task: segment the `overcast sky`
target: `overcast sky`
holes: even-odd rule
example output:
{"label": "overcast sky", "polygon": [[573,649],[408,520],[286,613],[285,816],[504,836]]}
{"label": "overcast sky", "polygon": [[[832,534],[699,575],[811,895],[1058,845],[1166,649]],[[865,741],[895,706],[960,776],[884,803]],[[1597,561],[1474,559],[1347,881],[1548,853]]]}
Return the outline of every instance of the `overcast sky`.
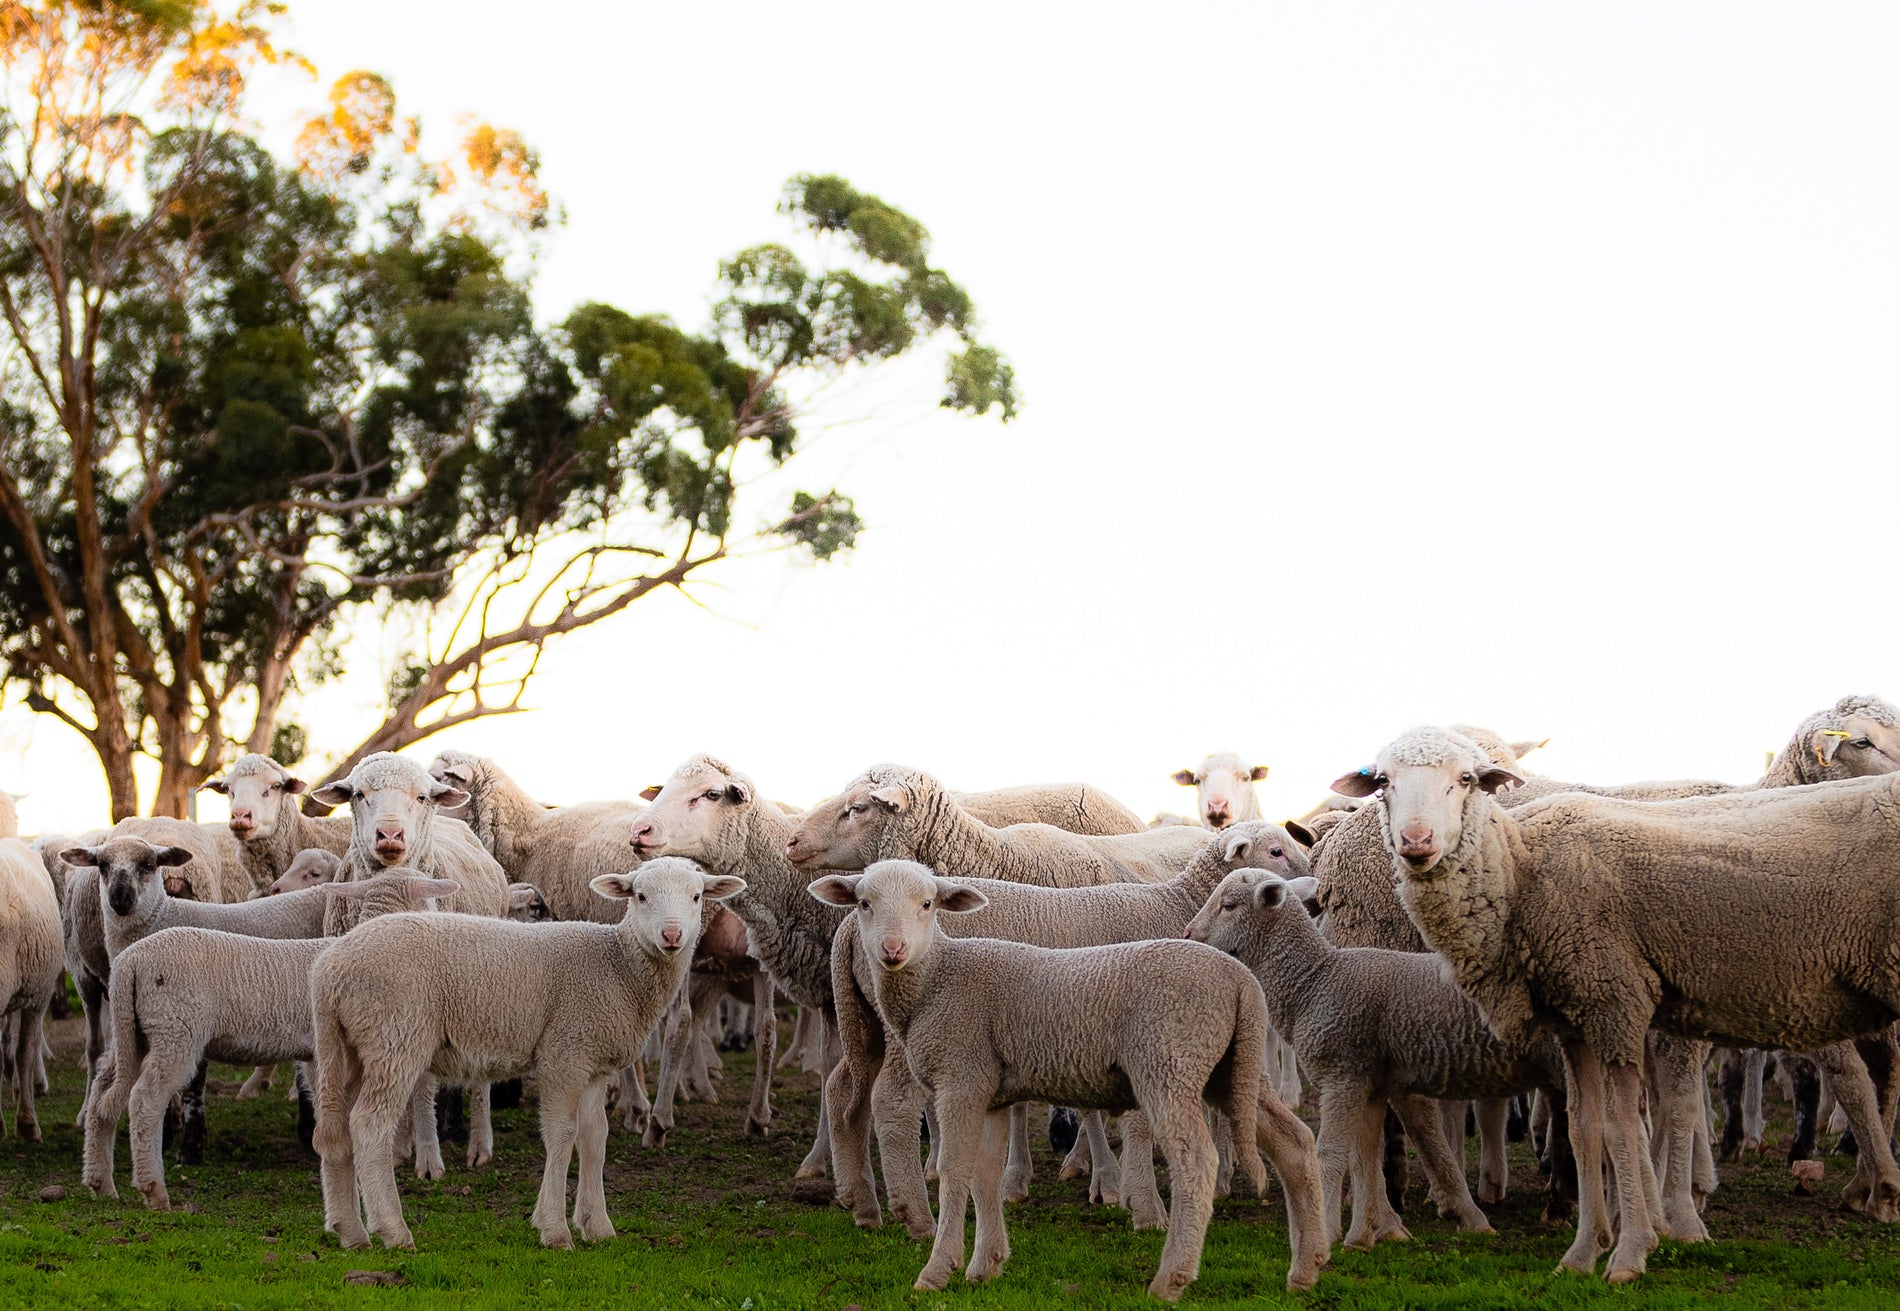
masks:
{"label": "overcast sky", "polygon": [[[1081,777],[1148,812],[1192,807],[1167,775],[1223,747],[1269,765],[1268,811],[1292,814],[1410,724],[1463,719],[1552,743],[1532,764],[1579,781],[1696,776],[1751,780],[1801,717],[1850,691],[1899,695],[1892,575],[1900,339],[1900,10],[1882,4],[1175,4],[1132,11],[1025,5],[496,5],[302,0],[293,37],[323,74],[294,97],[313,108],[332,77],[361,66],[390,74],[403,108],[446,132],[465,111],[523,131],[569,215],[536,279],[548,319],[589,298],[702,325],[718,258],[787,232],[772,208],[788,175],[834,171],[918,216],[1017,368],[1027,406],[1008,428],[896,406],[822,439],[796,484],[849,491],[869,523],[852,557],[824,568],[769,562],[727,572],[695,604],[660,596],[550,652],[526,715],[473,725],[445,739],[494,756],[544,801],[630,795],[697,750],[720,753],[776,797],[808,803],[878,759],[917,764],[964,788]],[[82,742],[12,709],[0,718],[0,768],[27,788],[26,830],[98,823],[106,795]],[[319,707],[317,746],[343,750],[373,722],[364,686]]]}

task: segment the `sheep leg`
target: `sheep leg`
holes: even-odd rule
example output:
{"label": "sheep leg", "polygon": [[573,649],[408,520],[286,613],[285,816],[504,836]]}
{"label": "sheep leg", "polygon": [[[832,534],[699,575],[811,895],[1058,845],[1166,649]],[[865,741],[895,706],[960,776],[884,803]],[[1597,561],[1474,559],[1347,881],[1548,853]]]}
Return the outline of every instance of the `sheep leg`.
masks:
{"label": "sheep leg", "polygon": [[1882,1107],[1866,1064],[1851,1042],[1831,1044],[1814,1053],[1815,1059],[1827,1076],[1838,1103],[1845,1109],[1859,1146],[1855,1169],[1843,1194],[1842,1204],[1849,1209],[1868,1212],[1875,1220],[1890,1222],[1900,1217],[1900,1170],[1895,1164]]}
{"label": "sheep leg", "polygon": [[[1121,1204],[1123,1174],[1121,1166],[1113,1153],[1108,1140],[1105,1114],[1097,1111],[1088,1113],[1082,1124],[1083,1132],[1077,1139],[1086,1144],[1091,1168],[1089,1199],[1091,1204],[1114,1206]],[[1149,1169],[1150,1187],[1154,1188],[1151,1156]],[[1158,1217],[1160,1209],[1157,1193],[1154,1199],[1154,1208]]]}
{"label": "sheep leg", "polygon": [[1741,1101],[1742,1133],[1741,1151],[1759,1154],[1763,1149],[1765,1132],[1764,1089],[1768,1052],[1756,1048],[1744,1054],[1744,1082]]}
{"label": "sheep leg", "polygon": [[[148,1050],[127,1100],[132,1182],[151,1210],[170,1210],[170,1201],[164,1178],[163,1155],[163,1125],[166,1109],[177,1090],[190,1082],[200,1067],[200,1049],[167,1050],[161,1047]],[[117,1114],[113,1114],[110,1131],[116,1130]]]}
{"label": "sheep leg", "polygon": [[976,1164],[981,1153],[989,1097],[986,1089],[981,1097],[968,1095],[950,1104],[940,1095],[939,1112],[943,1141],[940,1159],[939,1200],[935,1238],[929,1259],[913,1285],[919,1291],[939,1291],[947,1285],[951,1272],[964,1266],[965,1225]]}
{"label": "sheep leg", "polygon": [[1439,1215],[1455,1219],[1462,1231],[1478,1233],[1495,1232],[1472,1197],[1462,1168],[1443,1135],[1441,1110],[1445,1103],[1434,1104],[1427,1098],[1411,1095],[1392,1098],[1391,1107],[1399,1116],[1407,1134],[1419,1152],[1434,1195],[1443,1199],[1439,1204]]}
{"label": "sheep leg", "polygon": [[1216,1151],[1217,1163],[1215,1194],[1217,1198],[1229,1196],[1232,1192],[1233,1160],[1233,1127],[1230,1117],[1217,1108],[1210,1107],[1204,1112]]}
{"label": "sheep leg", "polygon": [[1559,1269],[1585,1275],[1593,1273],[1598,1255],[1609,1247],[1613,1239],[1606,1200],[1603,1163],[1605,1103],[1606,1099],[1602,1066],[1586,1043],[1573,1039],[1562,1042],[1565,1062],[1569,1129],[1578,1175],[1578,1227],[1572,1244],[1560,1261]]}
{"label": "sheep leg", "polygon": [[1168,1232],[1157,1273],[1148,1288],[1151,1294],[1165,1301],[1175,1302],[1198,1275],[1199,1262],[1214,1205],[1214,1186],[1219,1160],[1206,1124],[1198,1090],[1186,1095],[1177,1089],[1172,1096],[1158,1088],[1135,1088],[1143,1109],[1148,1112],[1154,1136],[1167,1163],[1171,1182]]}
{"label": "sheep leg", "polygon": [[616,1233],[608,1214],[604,1190],[604,1167],[609,1126],[606,1108],[608,1080],[601,1077],[584,1090],[579,1103],[577,1128],[578,1172],[573,1221],[587,1240],[612,1239]]}
{"label": "sheep leg", "polygon": [[[1078,1118],[1078,1131],[1058,1170],[1058,1178],[1065,1181],[1078,1178],[1089,1168],[1092,1160],[1092,1151],[1088,1135],[1080,1131],[1080,1123]],[[1096,1115],[1101,1113],[1090,1111],[1082,1115]],[[1052,1120],[1058,1109],[1052,1108]]]}
{"label": "sheep leg", "polygon": [[1804,1055],[1783,1054],[1782,1061],[1792,1086],[1790,1098],[1794,1112],[1794,1127],[1788,1155],[1789,1162],[1813,1159],[1821,1096],[1821,1082],[1819,1070],[1812,1058]]}
{"label": "sheep leg", "polygon": [[982,1282],[998,1274],[1010,1254],[1003,1208],[1006,1160],[1014,1145],[1016,1110],[1026,1110],[1026,1103],[1019,1103],[1006,1112],[993,1112],[984,1117],[982,1142],[976,1165],[973,1188],[976,1220],[972,1251],[965,1277],[972,1282]]}
{"label": "sheep leg", "polygon": [[[430,1104],[428,1118],[432,1130],[434,1080],[393,1070],[365,1067],[361,1072],[358,1094],[348,1116],[356,1171],[356,1187],[362,1198],[369,1231],[381,1237],[387,1249],[414,1249],[414,1239],[403,1218],[394,1167],[394,1133],[405,1100],[426,1099]],[[417,1109],[416,1118],[419,1123],[423,1113]]]}
{"label": "sheep leg", "polygon": [[1409,1172],[1402,1129],[1395,1114],[1387,1114],[1383,1130],[1383,1172],[1389,1205],[1395,1211],[1402,1210],[1409,1181]]}
{"label": "sheep leg", "polygon": [[809,1044],[810,1012],[801,1006],[795,1008],[794,1026],[789,1043],[777,1060],[777,1066],[799,1067],[806,1057]]}
{"label": "sheep leg", "polygon": [[319,1155],[325,1230],[336,1234],[345,1249],[367,1247],[370,1240],[362,1222],[355,1179],[354,1145],[349,1121],[360,1087],[361,1068],[356,1056],[333,1027],[326,1028],[324,1016],[318,1015],[317,1042],[319,1060],[312,1068],[316,1081],[316,1123],[312,1141]]}
{"label": "sheep leg", "polygon": [[1895,1127],[1896,1111],[1900,1111],[1900,1042],[1896,1041],[1895,1026],[1889,1026],[1878,1034],[1853,1040],[1855,1049],[1867,1068],[1876,1094],[1881,1120],[1890,1139]]}
{"label": "sheep leg", "polygon": [[1647,1254],[1656,1247],[1657,1237],[1650,1208],[1654,1186],[1654,1172],[1642,1123],[1643,1069],[1637,1062],[1605,1061],[1604,1066],[1607,1112],[1605,1137],[1618,1190],[1620,1227],[1605,1276],[1609,1283],[1631,1282],[1645,1272]]}
{"label": "sheep leg", "polygon": [[1698,1215],[1705,1210],[1709,1197],[1719,1185],[1713,1154],[1712,1116],[1713,1110],[1704,1062],[1693,1071],[1691,1085],[1694,1091],[1696,1113],[1693,1120],[1691,1190],[1692,1199]]}
{"label": "sheep leg", "polygon": [[[1007,1201],[1017,1203],[1027,1200],[1033,1172],[1030,1150],[1028,1117],[1029,1103],[1018,1103],[1008,1109],[1007,1161],[1003,1181],[1004,1194]],[[979,1193],[979,1233],[981,1229],[981,1194]]]}
{"label": "sheep leg", "polygon": [[822,1093],[823,1112],[830,1134],[836,1201],[853,1211],[855,1224],[867,1228],[876,1228],[883,1222],[870,1155],[873,1110],[872,1091],[874,1083],[888,1060],[855,1041],[826,1081]]}
{"label": "sheep leg", "polygon": [[1139,1110],[1126,1113],[1121,1117],[1122,1148],[1121,1175],[1123,1188],[1122,1201],[1129,1207],[1134,1230],[1165,1229],[1167,1221],[1160,1197],[1153,1156],[1153,1134],[1147,1115]]}
{"label": "sheep leg", "polygon": [[[135,1047],[122,1056],[115,1051],[113,1062],[103,1067],[92,1083],[89,1096],[82,1110],[85,1131],[82,1180],[96,1197],[117,1197],[114,1175],[114,1152],[118,1125],[138,1073],[139,1057]],[[118,1067],[122,1058],[127,1066],[124,1079],[120,1079]],[[161,1151],[163,1109],[161,1108]]]}
{"label": "sheep leg", "polygon": [[[1341,1241],[1343,1224],[1342,1214],[1347,1181],[1355,1164],[1363,1090],[1327,1090],[1323,1086],[1320,1095],[1320,1127],[1317,1142],[1322,1188],[1322,1210],[1328,1247]],[[1352,1179],[1355,1213],[1363,1204],[1360,1190],[1367,1185],[1366,1180]]]}
{"label": "sheep leg", "polygon": [[437,1181],[445,1175],[446,1169],[441,1153],[436,1114],[438,1084],[435,1078],[425,1074],[418,1082],[409,1102],[409,1118],[411,1126],[411,1140],[417,1178]]}
{"label": "sheep leg", "polygon": [[[894,1035],[886,1035],[886,1055],[871,1087],[872,1117],[892,1216],[919,1239],[927,1237],[937,1229],[930,1210],[928,1188],[920,1163],[919,1124],[930,1099],[927,1090],[917,1083]],[[941,1110],[933,1143],[942,1149]]]}
{"label": "sheep leg", "polygon": [[1480,1158],[1478,1200],[1486,1205],[1503,1202],[1508,1194],[1509,1170],[1507,1151],[1511,1098],[1491,1098],[1475,1102],[1480,1142]]}
{"label": "sheep leg", "polygon": [[466,1165],[472,1169],[488,1164],[493,1158],[493,1135],[491,1115],[491,1085],[483,1083],[470,1088],[470,1129],[466,1155]]}
{"label": "sheep leg", "polygon": [[1702,1116],[1701,1085],[1708,1047],[1703,1043],[1657,1036],[1650,1045],[1649,1060],[1655,1084],[1656,1138],[1661,1148],[1661,1221],[1666,1234],[1680,1242],[1708,1242],[1709,1235],[1701,1219],[1694,1194],[1695,1121]]}
{"label": "sheep leg", "polygon": [[938,1154],[941,1141],[941,1136],[937,1123],[934,1101],[926,1101],[923,1111],[924,1129],[928,1137],[928,1146],[924,1163],[924,1177],[927,1183],[938,1182]]}
{"label": "sheep leg", "polygon": [[540,1122],[545,1154],[543,1173],[536,1204],[530,1218],[539,1231],[542,1245],[551,1248],[572,1248],[573,1238],[567,1220],[566,1179],[576,1140],[584,1090],[562,1080],[550,1080],[543,1070],[540,1093]]}
{"label": "sheep leg", "polygon": [[182,1165],[195,1165],[202,1164],[207,1142],[207,1130],[205,1100],[205,1083],[209,1067],[201,1060],[195,1072],[185,1085],[181,1093],[182,1103],[181,1127],[179,1135],[178,1162]]}
{"label": "sheep leg", "polygon": [[75,1128],[84,1130],[87,1118],[86,1110],[91,1098],[95,1082],[98,1078],[106,1049],[107,994],[103,983],[88,972],[82,971],[76,981],[81,999],[85,1022],[84,1067],[85,1085],[82,1091],[81,1106],[75,1121]]}
{"label": "sheep leg", "polygon": [[667,1136],[675,1124],[674,1106],[683,1068],[689,1059],[695,1034],[690,993],[693,977],[689,974],[681,983],[664,1013],[660,1068],[656,1093],[643,1140],[645,1147],[663,1147]]}
{"label": "sheep leg", "polygon": [[1324,1214],[1320,1166],[1311,1130],[1281,1101],[1264,1088],[1258,1098],[1256,1117],[1256,1140],[1260,1151],[1279,1173],[1285,1197],[1291,1256],[1287,1281],[1288,1292],[1309,1289],[1330,1257],[1329,1237]]}
{"label": "sheep leg", "polygon": [[822,1178],[830,1162],[832,1147],[828,1112],[826,1106],[826,1087],[831,1071],[841,1058],[842,1048],[837,1032],[835,1018],[827,1014],[824,1019],[823,1034],[825,1064],[824,1069],[825,1078],[820,1085],[820,1102],[817,1133],[813,1146],[795,1172],[795,1178]]}
{"label": "sheep leg", "polygon": [[23,1140],[37,1142],[43,1139],[37,1119],[35,1100],[43,1078],[40,1064],[45,1008],[40,1006],[29,1006],[16,1014],[17,1024],[15,1078],[15,1134]]}
{"label": "sheep leg", "polygon": [[[1470,1102],[1462,1099],[1441,1099],[1437,1107],[1443,1141],[1458,1163],[1458,1172],[1463,1176],[1467,1169],[1467,1124]],[[1443,1216],[1452,1204],[1451,1199],[1441,1195],[1438,1184],[1427,1172],[1427,1192],[1428,1198]],[[1398,1116],[1402,1125],[1405,1119],[1402,1114]],[[1398,1115],[1398,1108],[1394,1105],[1394,1113]],[[1409,1125],[1406,1130],[1408,1138],[1410,1134]],[[1395,1209],[1401,1209],[1395,1202]]]}
{"label": "sheep leg", "polygon": [[622,1129],[643,1134],[647,1125],[651,1109],[644,1086],[643,1073],[643,1059],[638,1057],[622,1069],[620,1076],[620,1100],[622,1111]]}
{"label": "sheep leg", "polygon": [[[1351,1160],[1350,1171],[1353,1197],[1352,1218],[1343,1242],[1348,1249],[1369,1250],[1382,1239],[1404,1240],[1410,1237],[1380,1184],[1380,1157],[1386,1111],[1384,1103],[1363,1101],[1363,1090],[1333,1090],[1337,1116],[1346,1137]],[[1326,1117],[1327,1093],[1322,1092],[1322,1122]]]}
{"label": "sheep leg", "polygon": [[775,987],[771,975],[760,966],[753,976],[753,1007],[754,1077],[752,1097],[744,1124],[744,1133],[761,1136],[768,1132],[772,1118],[771,1087],[777,1038],[776,1016],[773,1002]]}
{"label": "sheep leg", "polygon": [[236,1100],[247,1100],[256,1098],[271,1087],[276,1069],[275,1065],[260,1065],[255,1067],[236,1095]]}

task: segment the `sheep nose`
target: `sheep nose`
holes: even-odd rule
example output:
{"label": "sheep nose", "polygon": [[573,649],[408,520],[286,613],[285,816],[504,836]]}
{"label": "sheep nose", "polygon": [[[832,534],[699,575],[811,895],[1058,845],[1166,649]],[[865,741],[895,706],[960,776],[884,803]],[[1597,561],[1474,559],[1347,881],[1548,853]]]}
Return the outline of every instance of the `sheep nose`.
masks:
{"label": "sheep nose", "polygon": [[656,830],[654,825],[648,821],[639,821],[633,826],[629,842],[635,848],[657,847],[661,845],[655,838]]}
{"label": "sheep nose", "polygon": [[1204,935],[1199,929],[1197,925],[1190,923],[1186,928],[1183,935],[1185,939],[1198,942],[1205,941]]}
{"label": "sheep nose", "polygon": [[401,843],[404,838],[404,828],[399,825],[392,826],[378,825],[376,829],[376,839],[378,843],[388,842],[393,843]]}
{"label": "sheep nose", "polygon": [[907,945],[901,940],[886,939],[880,946],[880,956],[882,963],[888,967],[895,967],[902,964],[907,955]]}
{"label": "sheep nose", "polygon": [[676,950],[681,946],[683,934],[682,929],[676,925],[669,925],[662,928],[660,936],[663,946],[669,950]]}
{"label": "sheep nose", "polygon": [[1439,849],[1433,828],[1422,824],[1414,823],[1405,825],[1400,832],[1400,857],[1414,863],[1428,862],[1438,855]]}

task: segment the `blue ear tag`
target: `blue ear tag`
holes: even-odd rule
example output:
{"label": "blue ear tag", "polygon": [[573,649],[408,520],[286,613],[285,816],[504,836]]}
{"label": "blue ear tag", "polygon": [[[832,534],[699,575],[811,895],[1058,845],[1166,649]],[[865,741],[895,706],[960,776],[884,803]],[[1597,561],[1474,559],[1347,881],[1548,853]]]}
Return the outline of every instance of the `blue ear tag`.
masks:
{"label": "blue ear tag", "polygon": [[1362,777],[1371,777],[1373,772],[1370,767],[1366,767],[1357,772]]}

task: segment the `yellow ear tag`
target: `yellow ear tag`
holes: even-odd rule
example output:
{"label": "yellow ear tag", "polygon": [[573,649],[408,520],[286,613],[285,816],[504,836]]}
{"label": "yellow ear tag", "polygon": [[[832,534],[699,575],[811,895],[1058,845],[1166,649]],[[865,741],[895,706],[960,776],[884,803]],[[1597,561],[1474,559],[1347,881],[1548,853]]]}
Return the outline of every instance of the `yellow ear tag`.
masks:
{"label": "yellow ear tag", "polygon": [[[1836,730],[1821,730],[1817,736],[1829,737],[1844,740],[1852,736],[1848,731]],[[1827,761],[1820,748],[1816,746],[1815,751],[1817,762],[1822,767],[1826,767]]]}

